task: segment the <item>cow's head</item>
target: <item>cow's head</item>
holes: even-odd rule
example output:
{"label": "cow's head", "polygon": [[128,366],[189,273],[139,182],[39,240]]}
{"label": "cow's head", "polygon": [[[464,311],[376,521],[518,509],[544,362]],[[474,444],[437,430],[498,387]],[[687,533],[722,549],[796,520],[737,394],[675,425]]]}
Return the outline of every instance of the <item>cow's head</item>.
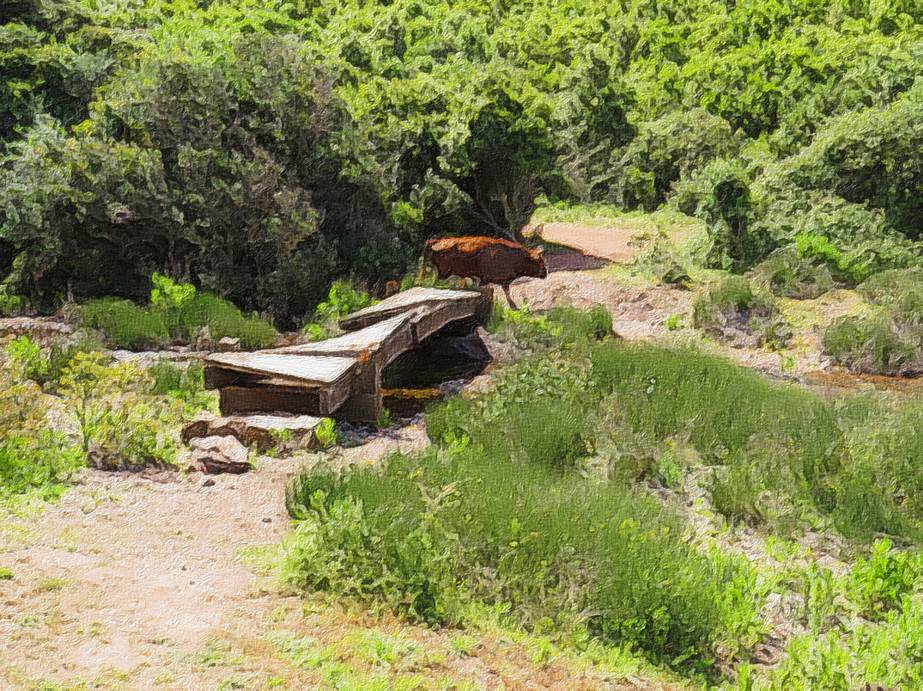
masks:
{"label": "cow's head", "polygon": [[540,278],[544,278],[547,277],[547,268],[543,256],[543,248],[528,249],[528,254],[536,269],[536,273],[534,275]]}

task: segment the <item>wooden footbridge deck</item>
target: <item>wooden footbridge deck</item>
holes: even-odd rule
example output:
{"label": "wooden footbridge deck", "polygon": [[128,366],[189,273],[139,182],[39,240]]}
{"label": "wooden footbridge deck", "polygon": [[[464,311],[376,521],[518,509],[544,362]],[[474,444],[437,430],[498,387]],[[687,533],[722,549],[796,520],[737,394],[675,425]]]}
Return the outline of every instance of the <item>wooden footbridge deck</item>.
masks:
{"label": "wooden footbridge deck", "polygon": [[398,356],[418,346],[431,336],[452,325],[484,323],[489,315],[493,298],[489,290],[471,291],[446,290],[417,287],[397,294],[377,304],[349,315],[338,322],[346,334],[327,340],[249,353],[214,353],[205,362],[205,387],[220,390],[220,406],[223,414],[278,413],[334,417],[357,422],[375,422],[382,412],[381,373]]}

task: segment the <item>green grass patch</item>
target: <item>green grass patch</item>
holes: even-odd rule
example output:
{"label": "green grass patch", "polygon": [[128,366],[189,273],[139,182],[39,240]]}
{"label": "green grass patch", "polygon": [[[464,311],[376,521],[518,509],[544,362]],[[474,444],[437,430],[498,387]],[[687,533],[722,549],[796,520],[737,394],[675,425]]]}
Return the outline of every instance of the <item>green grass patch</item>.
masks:
{"label": "green grass patch", "polygon": [[175,283],[155,274],[150,306],[140,306],[128,300],[105,298],[90,301],[80,307],[81,326],[103,332],[109,346],[136,350],[161,347],[174,341],[188,343],[205,338],[209,341],[217,341],[224,337],[237,338],[244,349],[266,348],[273,343],[277,334],[270,323],[256,316],[247,316],[227,300],[208,293],[198,293],[193,286]]}

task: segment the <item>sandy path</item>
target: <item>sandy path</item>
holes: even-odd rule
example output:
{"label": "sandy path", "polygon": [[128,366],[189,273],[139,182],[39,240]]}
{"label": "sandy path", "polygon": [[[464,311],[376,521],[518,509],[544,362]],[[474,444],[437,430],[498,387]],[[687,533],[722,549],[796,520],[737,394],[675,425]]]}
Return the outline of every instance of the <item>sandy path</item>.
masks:
{"label": "sandy path", "polygon": [[628,263],[636,256],[636,249],[631,242],[644,234],[638,228],[622,227],[600,227],[588,226],[572,223],[553,222],[541,224],[539,231],[543,241],[576,249],[585,254],[615,262]]}

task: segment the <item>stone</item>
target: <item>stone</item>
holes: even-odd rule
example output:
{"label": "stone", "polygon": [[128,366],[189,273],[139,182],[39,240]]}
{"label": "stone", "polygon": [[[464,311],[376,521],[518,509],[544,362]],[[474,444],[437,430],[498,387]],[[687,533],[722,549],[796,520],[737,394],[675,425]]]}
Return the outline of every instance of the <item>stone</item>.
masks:
{"label": "stone", "polygon": [[220,352],[239,352],[241,348],[240,339],[226,336],[217,341],[217,350]]}
{"label": "stone", "polygon": [[190,470],[211,474],[220,473],[229,473],[240,474],[250,470],[247,448],[236,439],[229,436],[211,436],[192,439],[190,443],[191,450],[189,457]]}
{"label": "stone", "polygon": [[313,446],[315,441],[314,430],[322,419],[310,416],[254,415],[217,417],[210,413],[204,412],[188,423],[181,432],[182,440],[189,445],[193,439],[216,436],[227,436],[235,438],[244,445],[264,451],[274,447],[289,450],[307,449]]}

